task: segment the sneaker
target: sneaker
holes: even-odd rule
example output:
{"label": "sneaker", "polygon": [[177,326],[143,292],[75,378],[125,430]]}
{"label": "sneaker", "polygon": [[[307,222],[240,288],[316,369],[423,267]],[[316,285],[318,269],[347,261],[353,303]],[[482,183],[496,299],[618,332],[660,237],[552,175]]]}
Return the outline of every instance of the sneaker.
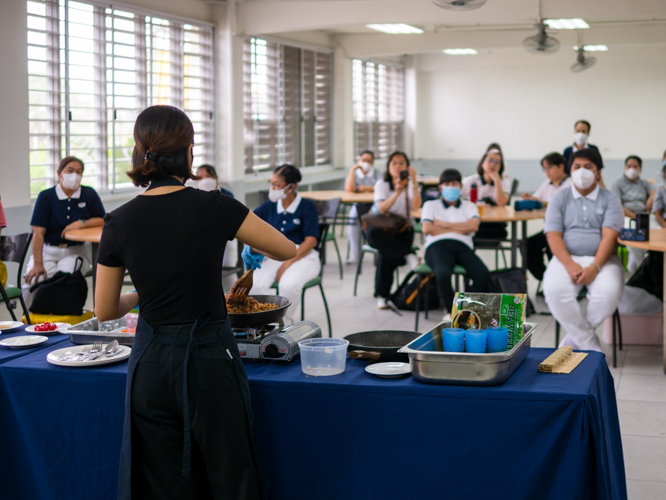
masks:
{"label": "sneaker", "polygon": [[411,253],[406,256],[406,263],[405,268],[409,271],[410,271],[417,267],[420,263],[421,259],[416,255],[412,253]]}
{"label": "sneaker", "polygon": [[387,305],[387,299],[381,298],[377,298],[377,305],[378,309],[384,310],[385,309],[389,309],[389,305]]}

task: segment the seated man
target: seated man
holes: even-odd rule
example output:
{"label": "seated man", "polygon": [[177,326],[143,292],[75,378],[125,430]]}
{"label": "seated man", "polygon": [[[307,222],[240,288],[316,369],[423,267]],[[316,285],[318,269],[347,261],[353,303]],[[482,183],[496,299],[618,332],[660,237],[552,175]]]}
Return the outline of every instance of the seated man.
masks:
{"label": "seated man", "polygon": [[[544,209],[553,196],[560,190],[571,186],[571,179],[568,175],[566,167],[566,161],[564,157],[558,153],[554,152],[545,156],[541,161],[542,168],[547,178],[534,194],[524,193],[522,198],[541,202]],[[545,251],[548,255],[548,259],[552,258],[545,235],[542,231],[528,238],[527,243],[527,268],[533,275],[539,281],[543,280],[544,273],[546,269],[543,256]]]}
{"label": "seated man", "polygon": [[[616,252],[616,241],[623,224],[623,211],[619,200],[612,192],[598,185],[603,162],[597,150],[585,149],[572,153],[570,168],[573,185],[570,189],[563,189],[552,198],[547,208],[544,229],[553,257],[546,270],[543,282],[546,301],[554,318],[560,323],[567,333],[561,343],[579,349],[602,351],[594,329],[614,312],[621,300],[624,287],[624,271]],[[583,286],[587,287],[588,304],[584,315],[577,301],[577,297]]]}
{"label": "seated man", "polygon": [[423,205],[421,221],[423,232],[426,236],[425,243],[425,259],[436,275],[438,290],[446,308],[444,321],[449,319],[446,310],[450,314],[454,298],[454,293],[451,282],[454,266],[458,264],[465,268],[472,283],[469,292],[484,292],[490,275],[486,266],[474,252],[472,238],[480,223],[480,219],[476,205],[468,201],[459,199],[462,185],[462,177],[459,171],[454,169],[447,169],[441,173],[439,187],[442,193],[442,199],[428,201]]}

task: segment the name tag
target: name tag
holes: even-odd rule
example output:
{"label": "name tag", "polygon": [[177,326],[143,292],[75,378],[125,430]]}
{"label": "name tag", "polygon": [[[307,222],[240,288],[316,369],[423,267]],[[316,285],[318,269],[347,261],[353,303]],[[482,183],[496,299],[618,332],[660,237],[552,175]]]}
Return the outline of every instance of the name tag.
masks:
{"label": "name tag", "polygon": [[293,219],[294,226],[295,225],[300,225],[301,222],[300,219],[297,218]]}
{"label": "name tag", "polygon": [[84,208],[86,206],[86,202],[80,202],[78,205],[79,208]]}

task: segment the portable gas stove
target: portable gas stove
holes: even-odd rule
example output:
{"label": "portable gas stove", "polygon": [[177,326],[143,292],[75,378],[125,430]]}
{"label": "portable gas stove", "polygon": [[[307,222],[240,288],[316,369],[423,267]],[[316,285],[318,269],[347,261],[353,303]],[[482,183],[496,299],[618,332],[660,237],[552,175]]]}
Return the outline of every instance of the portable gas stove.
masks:
{"label": "portable gas stove", "polygon": [[241,357],[249,359],[262,359],[290,361],[299,354],[298,342],[310,338],[321,338],[321,328],[316,324],[309,321],[297,322],[285,328],[281,319],[279,322],[252,328],[232,328]]}

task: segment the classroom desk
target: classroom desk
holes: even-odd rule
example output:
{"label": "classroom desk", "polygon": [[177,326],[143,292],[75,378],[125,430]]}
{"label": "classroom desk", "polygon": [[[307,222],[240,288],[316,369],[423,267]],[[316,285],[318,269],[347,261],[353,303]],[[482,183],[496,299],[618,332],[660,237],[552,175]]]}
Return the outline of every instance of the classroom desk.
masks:
{"label": "classroom desk", "polygon": [[303,198],[319,201],[323,201],[341,197],[341,204],[367,203],[374,203],[374,192],[350,192],[343,190],[328,190],[326,191],[299,191],[299,192]]}
{"label": "classroom desk", "polygon": [[98,250],[102,232],[102,226],[97,226],[88,228],[78,229],[70,231],[65,234],[65,239],[77,242],[90,242],[92,246],[92,259],[93,273],[92,277],[93,287],[93,304],[94,302],[94,294],[96,282],[96,273]]}
{"label": "classroom desk", "polygon": [[417,175],[417,183],[422,185],[426,187],[432,187],[437,186],[440,184],[439,179],[439,177],[435,176],[421,176]]}
{"label": "classroom desk", "polygon": [[[348,359],[345,373],[329,377],[305,377],[298,358],[290,363],[245,362],[249,382],[266,500],[377,500],[387,498],[431,499],[436,498],[510,498],[514,500],[605,499],[625,500],[627,496],[622,446],[613,381],[602,354],[593,352],[569,375],[538,373],[537,366],[554,350],[534,348],[506,384],[495,387],[442,386],[421,384],[410,378],[388,380],[375,378],[365,372],[366,362]],[[1,438],[5,459],[0,470],[3,497],[14,499],[112,500],[116,497],[127,363],[82,369],[53,366],[46,361],[47,348],[0,365],[0,427],[8,431]]]}
{"label": "classroom desk", "polygon": [[[522,248],[522,267],[524,272],[527,272],[526,266],[527,260],[526,261],[527,229],[527,221],[532,220],[545,219],[545,210],[519,211],[515,211],[511,206],[490,206],[486,205],[481,216],[481,222],[511,222],[511,267],[517,267],[517,254],[518,248]],[[414,218],[421,219],[422,209],[412,210],[411,214]],[[520,221],[521,225],[521,237],[519,240],[517,228]]]}
{"label": "classroom desk", "polygon": [[[635,241],[627,241],[618,239],[619,243],[625,246],[660,252],[664,255],[664,279],[666,283],[666,229],[650,229],[650,241],[645,242]],[[664,333],[662,346],[663,354],[663,369],[666,374],[666,322],[663,322],[663,333]],[[664,302],[664,311],[666,311],[666,293],[663,298]]]}

